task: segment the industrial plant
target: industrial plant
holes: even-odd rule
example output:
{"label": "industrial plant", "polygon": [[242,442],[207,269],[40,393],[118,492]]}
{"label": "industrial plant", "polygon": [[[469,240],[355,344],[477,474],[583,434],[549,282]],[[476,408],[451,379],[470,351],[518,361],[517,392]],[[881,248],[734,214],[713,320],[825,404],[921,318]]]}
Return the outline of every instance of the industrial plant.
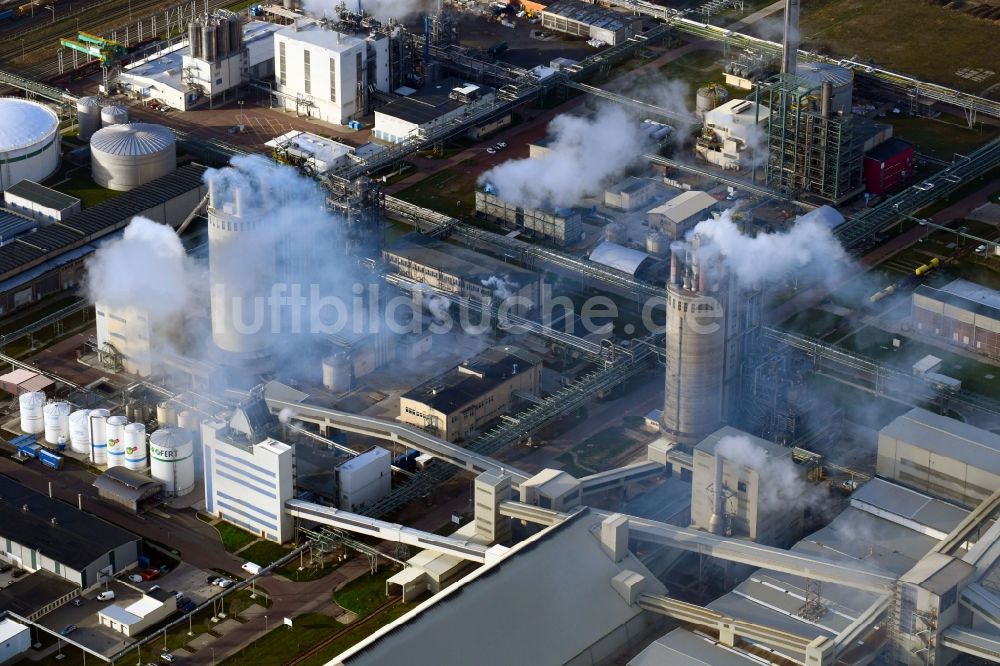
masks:
{"label": "industrial plant", "polygon": [[921,3],[886,23],[876,2],[850,11],[831,2],[480,0],[243,3],[106,0],[99,8],[39,0],[0,10],[0,536],[0,662],[54,664],[396,664],[937,666],[1000,663],[1000,390],[1000,103],[989,48],[940,47],[940,53],[913,59],[909,28],[997,44],[988,3]]}

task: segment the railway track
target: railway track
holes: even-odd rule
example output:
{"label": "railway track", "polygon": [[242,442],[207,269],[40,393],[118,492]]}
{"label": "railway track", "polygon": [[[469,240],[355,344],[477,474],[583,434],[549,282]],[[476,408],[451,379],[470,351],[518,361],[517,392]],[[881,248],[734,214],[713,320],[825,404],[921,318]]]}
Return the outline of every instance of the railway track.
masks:
{"label": "railway track", "polygon": [[393,597],[378,607],[372,612],[360,620],[346,626],[342,629],[327,637],[304,653],[286,662],[286,666],[294,666],[304,663],[321,652],[327,647],[350,632],[370,622],[384,612],[401,601],[401,597]]}

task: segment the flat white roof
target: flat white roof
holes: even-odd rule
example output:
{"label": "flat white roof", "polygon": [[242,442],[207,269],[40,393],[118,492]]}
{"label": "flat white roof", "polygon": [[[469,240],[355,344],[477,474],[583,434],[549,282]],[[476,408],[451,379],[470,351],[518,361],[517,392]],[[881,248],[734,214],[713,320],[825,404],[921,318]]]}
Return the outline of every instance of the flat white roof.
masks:
{"label": "flat white roof", "polygon": [[1000,476],[1000,435],[919,408],[915,408],[893,420],[880,431],[880,437],[884,435],[933,452],[937,455],[959,461]]}
{"label": "flat white roof", "polygon": [[130,612],[117,604],[104,607],[98,614],[118,623],[130,626],[140,621],[141,617]]}
{"label": "flat white roof", "polygon": [[380,459],[389,457],[389,452],[385,449],[377,446],[343,462],[337,466],[337,470],[349,471],[358,469],[370,464]]}
{"label": "flat white roof", "polygon": [[293,130],[266,142],[265,146],[273,148],[281,146],[300,157],[315,159],[323,170],[333,167],[341,159],[348,155],[352,154],[354,150],[352,146],[303,131]]}
{"label": "flat white roof", "polygon": [[8,618],[4,618],[0,623],[0,643],[2,643],[10,640],[18,635],[29,631],[29,627]]}
{"label": "flat white roof", "polygon": [[898,523],[932,530],[939,533],[948,534],[969,514],[968,510],[879,478],[873,478],[864,484],[851,495],[851,506],[864,511],[877,511],[880,516],[884,517],[891,514],[903,520]]}
{"label": "flat white roof", "polygon": [[129,613],[141,618],[161,608],[164,604],[160,601],[152,597],[144,595],[138,600],[123,609]]}
{"label": "flat white roof", "polygon": [[605,265],[633,275],[639,267],[650,255],[644,252],[634,249],[625,247],[609,241],[604,241],[593,249],[589,257],[591,261]]}
{"label": "flat white roof", "polygon": [[681,222],[710,208],[719,202],[713,197],[703,191],[692,190],[683,193],[661,205],[649,210],[648,213],[663,215],[676,223]]}
{"label": "flat white roof", "polygon": [[940,291],[958,296],[996,309],[1000,309],[1000,291],[963,279],[956,279],[940,288]]}
{"label": "flat white roof", "polygon": [[276,34],[289,41],[307,43],[334,52],[344,52],[364,44],[364,40],[351,35],[347,35],[321,26],[313,19],[297,19],[298,29],[295,24],[282,27]]}

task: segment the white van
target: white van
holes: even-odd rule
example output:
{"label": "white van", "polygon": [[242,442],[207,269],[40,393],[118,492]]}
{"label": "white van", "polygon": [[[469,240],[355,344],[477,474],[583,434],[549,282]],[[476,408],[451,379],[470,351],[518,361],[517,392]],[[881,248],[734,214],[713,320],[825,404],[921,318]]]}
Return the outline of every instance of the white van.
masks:
{"label": "white van", "polygon": [[109,601],[115,599],[115,592],[110,590],[104,591],[99,593],[97,597],[98,601]]}
{"label": "white van", "polygon": [[242,566],[242,570],[246,571],[252,575],[256,575],[260,573],[261,567],[254,563],[247,561]]}

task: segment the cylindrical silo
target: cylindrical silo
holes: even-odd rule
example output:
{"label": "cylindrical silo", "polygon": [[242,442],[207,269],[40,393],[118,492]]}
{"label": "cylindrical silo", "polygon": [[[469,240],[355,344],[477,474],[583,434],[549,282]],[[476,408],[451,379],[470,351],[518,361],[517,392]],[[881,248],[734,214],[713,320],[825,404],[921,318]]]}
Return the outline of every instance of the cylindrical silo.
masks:
{"label": "cylindrical silo", "polygon": [[107,423],[110,413],[107,409],[92,409],[88,416],[90,427],[91,455],[91,461],[96,465],[105,465],[107,462]]}
{"label": "cylindrical silo", "polygon": [[162,401],[157,405],[156,412],[156,418],[157,422],[160,427],[177,427],[177,412],[173,405],[168,401]]}
{"label": "cylindrical silo", "polygon": [[853,91],[853,80],[854,74],[852,70],[832,63],[810,63],[797,63],[796,76],[806,82],[809,87],[815,90],[817,94],[821,94],[823,84],[827,82],[830,86],[828,94],[829,108],[832,113],[842,112],[850,115],[852,105]]}
{"label": "cylindrical silo", "polygon": [[195,484],[194,438],[186,429],[165,427],[157,429],[149,438],[149,451],[150,473],[152,478],[162,483],[164,493],[169,496],[181,496],[191,492]]}
{"label": "cylindrical silo", "polygon": [[128,423],[124,416],[116,415],[107,417],[106,426],[107,456],[107,467],[123,466],[125,462],[125,428]]}
{"label": "cylindrical silo", "polygon": [[129,423],[124,429],[125,453],[125,460],[124,464],[126,468],[137,471],[143,469],[147,466],[146,443],[145,426],[141,423]]}
{"label": "cylindrical silo", "polygon": [[43,408],[45,404],[45,394],[42,392],[30,392],[19,395],[20,427],[22,431],[28,434],[37,434],[44,432],[44,425]]}
{"label": "cylindrical silo", "polygon": [[193,59],[202,59],[203,55],[202,32],[202,26],[200,22],[196,20],[189,23],[189,38],[190,54]]}
{"label": "cylindrical silo", "polygon": [[698,119],[703,119],[706,113],[714,109],[727,101],[729,94],[727,89],[721,85],[717,84],[711,84],[698,89],[696,95],[696,115]]}
{"label": "cylindrical silo", "polygon": [[65,438],[69,435],[69,417],[71,408],[68,403],[60,401],[47,403],[43,408],[44,422],[44,437],[46,442],[53,445],[58,444],[60,437]]}
{"label": "cylindrical silo", "polygon": [[201,438],[201,427],[202,419],[197,412],[190,410],[183,410],[178,413],[178,427],[192,434],[193,439],[196,445],[200,444]]}
{"label": "cylindrical silo", "polygon": [[661,232],[655,231],[650,231],[646,237],[646,252],[657,257],[665,257],[670,250],[671,240],[669,236]]}
{"label": "cylindrical silo", "polygon": [[220,20],[216,30],[217,34],[216,39],[218,56],[221,60],[230,54],[232,47],[230,42],[231,38],[231,33],[229,29],[229,22],[226,20]]}
{"label": "cylindrical silo", "polygon": [[604,228],[604,234],[607,241],[618,244],[626,243],[627,237],[627,230],[624,224],[616,222],[610,222]]}
{"label": "cylindrical silo", "polygon": [[203,60],[210,62],[215,62],[217,53],[216,26],[212,21],[203,27]]}
{"label": "cylindrical silo", "polygon": [[69,435],[70,447],[73,452],[89,456],[91,450],[90,427],[90,410],[86,409],[73,411],[69,417]]}
{"label": "cylindrical silo", "polygon": [[101,128],[101,101],[98,97],[92,96],[86,96],[80,98],[77,103],[77,117],[79,133],[79,138],[84,141],[89,141],[93,134]]}
{"label": "cylindrical silo", "polygon": [[93,180],[100,186],[119,191],[127,191],[167,174],[176,169],[176,155],[175,138],[172,130],[163,126],[145,123],[129,123],[105,127],[94,134],[90,142]]}
{"label": "cylindrical silo", "polygon": [[58,169],[61,155],[61,135],[59,131],[59,118],[52,109],[41,103],[19,98],[0,98],[0,190],[5,191],[22,180],[44,181]]}
{"label": "cylindrical silo", "polygon": [[126,107],[115,105],[110,105],[101,109],[100,115],[102,128],[114,125],[124,124],[128,123],[128,112]]}
{"label": "cylindrical silo", "polygon": [[349,355],[342,353],[338,353],[324,359],[322,363],[322,382],[324,387],[333,392],[343,392],[351,389],[352,379],[352,366]]}

